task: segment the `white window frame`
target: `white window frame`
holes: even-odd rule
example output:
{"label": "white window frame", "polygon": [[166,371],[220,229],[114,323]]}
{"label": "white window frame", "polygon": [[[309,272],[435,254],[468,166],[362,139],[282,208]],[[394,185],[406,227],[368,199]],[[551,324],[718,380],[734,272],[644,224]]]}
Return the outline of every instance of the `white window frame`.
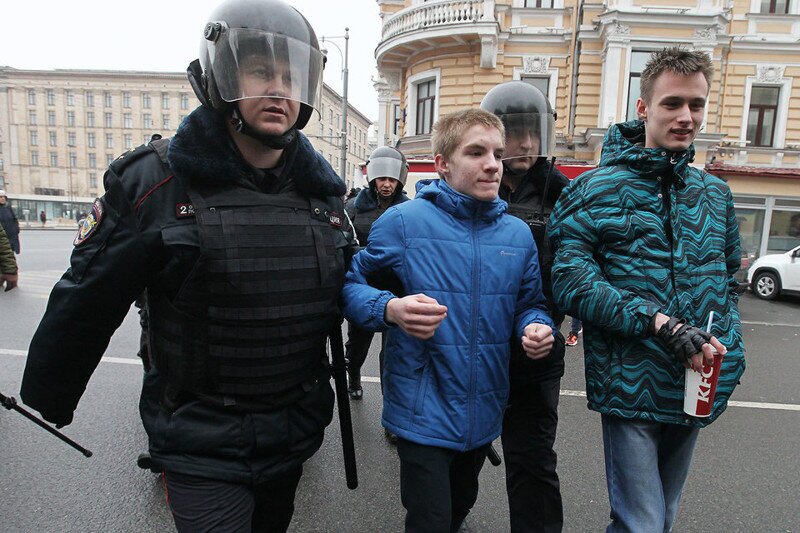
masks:
{"label": "white window frame", "polygon": [[417,96],[417,86],[421,83],[435,80],[434,110],[433,123],[437,121],[439,117],[440,99],[441,69],[438,68],[422,72],[409,77],[407,81],[406,93],[408,97],[407,106],[407,114],[405,122],[406,127],[405,132],[406,136],[416,136],[416,118]]}
{"label": "white window frame", "polygon": [[747,76],[745,85],[744,104],[743,108],[739,142],[744,146],[746,141],[747,125],[752,89],[753,86],[771,86],[778,87],[780,92],[776,117],[775,131],[772,148],[784,148],[786,140],[786,132],[791,92],[792,88],[792,78],[787,78],[783,77],[775,81],[759,81],[756,76]]}

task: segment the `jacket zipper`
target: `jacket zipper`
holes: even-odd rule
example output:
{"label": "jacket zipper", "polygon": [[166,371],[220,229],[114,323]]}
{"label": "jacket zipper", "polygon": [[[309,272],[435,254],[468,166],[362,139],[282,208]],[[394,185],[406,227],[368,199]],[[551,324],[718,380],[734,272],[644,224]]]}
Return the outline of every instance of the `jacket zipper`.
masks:
{"label": "jacket zipper", "polygon": [[473,249],[472,282],[471,307],[470,348],[470,381],[468,403],[468,427],[466,445],[465,451],[471,449],[473,437],[472,433],[475,423],[474,416],[476,397],[475,393],[476,381],[476,360],[478,356],[476,348],[477,328],[477,318],[479,310],[479,291],[480,257],[477,235],[477,221],[473,219],[471,233]]}

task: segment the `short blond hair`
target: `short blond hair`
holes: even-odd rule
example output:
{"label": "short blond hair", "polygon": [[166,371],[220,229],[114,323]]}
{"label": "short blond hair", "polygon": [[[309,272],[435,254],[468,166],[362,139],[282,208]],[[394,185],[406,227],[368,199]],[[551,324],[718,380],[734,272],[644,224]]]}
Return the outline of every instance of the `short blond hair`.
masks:
{"label": "short blond hair", "polygon": [[460,143],[465,132],[473,126],[478,125],[497,129],[501,134],[501,138],[505,139],[505,130],[502,122],[499,117],[481,109],[465,109],[441,117],[434,125],[432,130],[431,141],[434,156],[439,155],[447,159],[453,154]]}

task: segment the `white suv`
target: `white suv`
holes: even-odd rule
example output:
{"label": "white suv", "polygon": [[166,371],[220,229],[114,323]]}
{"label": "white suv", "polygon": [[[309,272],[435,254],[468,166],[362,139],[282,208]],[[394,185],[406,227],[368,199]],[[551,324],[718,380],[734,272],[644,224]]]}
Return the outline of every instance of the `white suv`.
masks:
{"label": "white suv", "polygon": [[747,281],[756,296],[762,299],[771,300],[777,298],[780,293],[793,293],[800,294],[800,246],[781,254],[771,254],[758,258],[750,267],[747,274]]}

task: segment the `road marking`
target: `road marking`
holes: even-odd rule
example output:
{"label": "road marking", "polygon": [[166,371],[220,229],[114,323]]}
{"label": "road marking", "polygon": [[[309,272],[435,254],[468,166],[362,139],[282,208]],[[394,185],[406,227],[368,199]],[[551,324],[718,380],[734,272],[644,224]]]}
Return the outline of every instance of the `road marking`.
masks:
{"label": "road marking", "polygon": [[[141,366],[141,360],[138,358],[107,357],[106,357],[102,357],[101,362],[109,363],[133,365],[137,365]],[[1,349],[0,347],[0,355],[27,357],[27,351],[23,350]]]}
{"label": "road marking", "polygon": [[774,326],[787,327],[796,328],[800,328],[800,325],[796,324],[777,323],[773,323],[753,321],[741,321],[742,324],[751,325]]}
{"label": "road marking", "polygon": [[[734,401],[729,401],[728,405],[734,407],[741,407],[755,409],[764,409],[794,411],[800,411],[800,405],[796,404],[789,404],[758,402]],[[108,363],[131,365],[141,365],[141,360],[137,358],[107,357],[102,357],[101,362]],[[0,348],[0,355],[27,357],[27,352],[23,350],[4,349]],[[561,390],[559,394],[563,396],[582,397],[587,397],[587,392],[578,390]],[[367,376],[362,376],[361,381],[371,383],[380,383],[380,378]]]}
{"label": "road marking", "polygon": [[[775,403],[757,402],[733,401],[729,400],[728,405],[734,407],[740,407],[756,409],[768,409],[794,411],[800,411],[800,405]],[[559,394],[563,396],[582,397],[586,397],[587,395],[586,391],[574,390],[561,390]],[[376,377],[368,377],[364,376],[360,379],[365,382],[374,383],[380,383],[380,378]]]}

